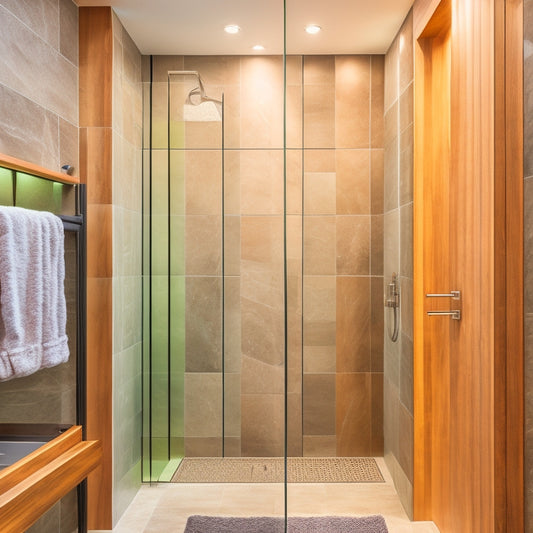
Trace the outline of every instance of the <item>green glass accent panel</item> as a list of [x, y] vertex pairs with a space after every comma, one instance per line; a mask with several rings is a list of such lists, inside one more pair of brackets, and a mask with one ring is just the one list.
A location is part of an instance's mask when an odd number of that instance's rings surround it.
[[0, 204], [3, 205], [12, 206], [14, 202], [13, 195], [13, 181], [14, 173], [12, 170], [0, 167]]
[[170, 172], [171, 194], [171, 215], [185, 215], [185, 159], [186, 155], [183, 150], [172, 150], [170, 153]]
[[169, 267], [168, 262], [169, 252], [168, 248], [169, 236], [168, 234], [169, 230], [169, 221], [167, 216], [156, 215], [158, 216], [152, 216], [152, 276], [163, 276], [168, 274]]
[[171, 120], [170, 125], [170, 149], [183, 149], [185, 146], [185, 123], [181, 120]]
[[170, 416], [171, 437], [184, 437], [184, 429], [185, 365], [185, 276], [171, 276], [171, 322], [170, 326], [171, 334], [171, 383], [170, 398], [171, 418]]
[[19, 172], [16, 172], [16, 205], [20, 207], [42, 211], [48, 211], [54, 213], [61, 213], [63, 193], [62, 189], [65, 185], [57, 183], [44, 179]]
[[170, 442], [171, 448], [170, 452], [172, 461], [177, 458], [182, 458], [185, 456], [184, 447], [184, 437], [171, 437]]
[[152, 216], [157, 215], [168, 215], [168, 152], [165, 150], [154, 150], [152, 153], [152, 197], [151, 212]]
[[163, 471], [159, 477], [158, 482], [170, 482], [174, 474], [178, 468], [182, 460], [182, 456], [176, 458], [172, 458], [166, 466]]
[[170, 227], [171, 235], [170, 233], [171, 251], [170, 250], [171, 257], [171, 275], [176, 276], [180, 276], [185, 274], [185, 216], [170, 216]]

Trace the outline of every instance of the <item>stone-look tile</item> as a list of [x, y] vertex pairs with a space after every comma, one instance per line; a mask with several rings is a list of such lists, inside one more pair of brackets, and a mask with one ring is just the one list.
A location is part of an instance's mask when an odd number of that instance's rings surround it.
[[285, 424], [284, 405], [284, 394], [247, 394], [241, 396], [242, 427], [241, 432], [241, 448], [243, 457], [279, 457], [284, 455], [284, 428]]
[[302, 104], [303, 100], [303, 89], [302, 85], [293, 86], [287, 85], [286, 90], [286, 147], [296, 149], [302, 147], [302, 138], [303, 132], [302, 128], [303, 112], [303, 108]]
[[336, 435], [320, 436], [322, 435], [304, 435], [303, 440], [303, 457], [334, 457], [337, 455], [336, 444]]
[[141, 151], [118, 136], [114, 134], [113, 145], [113, 180], [112, 184], [113, 192], [113, 203], [132, 210], [140, 211], [141, 207], [142, 159]]
[[224, 348], [224, 372], [229, 373], [238, 373], [241, 369], [241, 319], [240, 296], [240, 279], [237, 277], [225, 277], [224, 281], [225, 285], [224, 300], [224, 325], [225, 329]]
[[60, 118], [59, 119], [59, 162], [61, 166], [68, 164], [74, 167], [73, 175], [80, 175], [79, 160], [78, 156], [79, 148], [78, 127]]
[[349, 277], [337, 276], [336, 281], [337, 293], [336, 316], [336, 368], [337, 372], [369, 372], [371, 368], [371, 331], [370, 324], [371, 310], [370, 277]]
[[335, 147], [340, 148], [368, 148], [370, 144], [370, 87], [371, 83], [370, 64], [370, 56], [335, 56]]
[[165, 77], [165, 82], [153, 82], [150, 87], [152, 95], [151, 106], [151, 115], [152, 119], [151, 130], [152, 137], [151, 142], [151, 146], [153, 150], [166, 150], [169, 146], [168, 123], [168, 84]]
[[[3, 37], [0, 43], [0, 83], [25, 96], [40, 105], [74, 124], [78, 124], [78, 68], [58, 53], [56, 49], [42, 44], [42, 40], [24, 24], [0, 6], [0, 26], [3, 30]], [[56, 13], [56, 21], [60, 20]], [[56, 28], [56, 38], [59, 33]]]
[[59, 24], [59, 10], [63, 2], [58, 2], [54, 0], [2, 0], [2, 6], [9, 11], [52, 47], [59, 50], [60, 27]]
[[383, 174], [384, 184], [384, 212], [386, 213], [398, 207], [399, 205], [399, 171], [398, 152], [399, 148], [397, 138], [385, 146], [384, 153], [384, 170]]
[[214, 276], [218, 276], [221, 274], [222, 252], [222, 229], [220, 216], [206, 215], [193, 215], [185, 217], [185, 267], [187, 275]]
[[371, 55], [371, 122], [370, 126], [371, 130], [371, 148], [383, 148], [383, 137], [384, 97], [384, 85], [385, 81], [384, 76], [384, 56], [380, 55]]
[[371, 151], [371, 214], [384, 214], [384, 149], [376, 149]]
[[385, 70], [384, 97], [384, 110], [386, 113], [398, 97], [398, 86], [400, 74], [399, 71], [399, 36], [397, 35], [386, 54], [385, 59], [385, 65], [384, 72]]
[[125, 28], [123, 28], [121, 41], [123, 46], [123, 72], [126, 80], [131, 83], [137, 83], [141, 82], [141, 53]]
[[[304, 276], [304, 312], [303, 321], [304, 333], [303, 337], [304, 347], [304, 355], [313, 355], [308, 351], [308, 347], [323, 347], [324, 350], [323, 354], [328, 354], [330, 350], [324, 347], [334, 347], [336, 343], [336, 282], [334, 276]], [[304, 360], [304, 367], [307, 363]]]
[[190, 437], [215, 437], [220, 439], [222, 435], [222, 378], [220, 373], [195, 373], [187, 372], [185, 375], [185, 435], [186, 439]]
[[221, 311], [221, 282], [220, 278], [202, 277], [189, 277], [186, 281], [186, 311], [185, 315], [186, 329], [186, 366], [187, 372], [221, 372]]
[[336, 165], [336, 214], [343, 215], [367, 214], [370, 213], [371, 194], [370, 167], [371, 162], [370, 151], [366, 150], [345, 150], [335, 149]]
[[400, 189], [399, 193], [400, 199], [400, 206], [413, 201], [413, 145], [414, 141], [413, 126], [412, 124], [401, 133], [400, 140], [400, 162], [399, 171]]
[[383, 373], [371, 373], [371, 422], [372, 426], [371, 435], [371, 455], [376, 456], [383, 456], [384, 441], [383, 432]]
[[368, 456], [372, 454], [371, 446], [372, 436], [371, 407], [372, 403], [371, 386], [371, 373], [336, 373], [336, 420], [337, 456]]
[[11, 156], [31, 162], [49, 169], [58, 171], [60, 167], [58, 137], [58, 118], [55, 114], [36, 104], [0, 83], [0, 125], [2, 132], [0, 139], [0, 151]]
[[59, 23], [60, 27], [59, 38], [59, 49], [62, 55], [65, 57], [75, 65], [78, 66], [78, 9], [75, 3], [71, 0], [59, 0]]
[[240, 215], [240, 151], [229, 150], [224, 155], [224, 214], [229, 215]]
[[281, 364], [284, 358], [283, 285], [283, 219], [279, 217], [241, 217], [241, 283], [242, 353], [252, 358], [274, 365]]
[[335, 111], [336, 109], [334, 80], [331, 80], [331, 85], [304, 85], [304, 148], [335, 148], [336, 122]]
[[305, 374], [303, 381], [303, 431], [304, 435], [331, 435], [335, 434], [336, 390], [335, 374]]
[[399, 409], [399, 428], [400, 432], [399, 437], [399, 453], [398, 460], [401, 467], [410, 483], [413, 483], [413, 464], [414, 460], [413, 453], [413, 441], [414, 437], [413, 418], [411, 415], [400, 402]]
[[401, 134], [407, 127], [413, 123], [414, 117], [414, 97], [413, 93], [414, 89], [414, 82], [411, 81], [405, 90], [401, 93], [399, 103], [399, 126], [398, 130]]
[[240, 235], [240, 217], [236, 216], [224, 216], [224, 274], [227, 276], [238, 276], [240, 273], [240, 246], [241, 242]]
[[370, 267], [370, 273], [374, 276], [383, 276], [383, 239], [384, 235], [383, 226], [384, 222], [383, 215], [373, 215], [371, 218], [371, 244]]
[[285, 181], [286, 201], [286, 213], [289, 215], [302, 214], [302, 200], [303, 160], [303, 150], [296, 150], [290, 149], [286, 151], [286, 177]]
[[303, 79], [305, 85], [317, 85], [328, 86], [334, 84], [335, 80], [335, 56], [325, 55], [315, 56], [307, 55], [303, 57]]
[[411, 43], [413, 42], [413, 20], [412, 9], [407, 16], [403, 24], [399, 34], [399, 90], [401, 94], [411, 82], [413, 80], [414, 62], [413, 47]]
[[304, 274], [311, 275], [334, 275], [336, 272], [336, 222], [335, 217], [327, 216], [307, 216], [304, 221]]
[[384, 274], [386, 281], [391, 277], [392, 273], [399, 273], [400, 263], [400, 212], [398, 208], [389, 212], [384, 215]]
[[61, 509], [61, 505], [58, 501], [34, 523], [30, 528], [26, 530], [29, 533], [35, 533], [51, 531], [61, 531], [61, 518], [60, 513]]
[[337, 150], [335, 150], [306, 149], [303, 154], [304, 160], [304, 173], [313, 172], [336, 172], [337, 168], [336, 157]]
[[385, 375], [390, 382], [397, 389], [399, 389], [400, 370], [401, 344], [399, 339], [393, 343], [390, 337], [393, 331], [393, 323], [394, 317], [392, 308], [386, 308], [384, 311], [384, 355], [383, 370]]
[[142, 229], [141, 214], [138, 212], [128, 210], [118, 206], [113, 206], [113, 272], [115, 276], [141, 276], [141, 255], [142, 249], [139, 237]]
[[304, 347], [303, 364], [304, 373], [335, 373], [336, 367], [336, 348], [334, 344], [327, 346], [315, 346], [313, 345]]
[[222, 437], [185, 437], [184, 441], [185, 443], [185, 457], [222, 457]]
[[271, 364], [242, 354], [242, 394], [284, 394], [284, 364]]
[[336, 212], [336, 173], [306, 173], [304, 176], [304, 213], [307, 215], [334, 215]]
[[189, 215], [212, 215], [221, 213], [222, 183], [222, 159], [220, 151], [215, 151], [206, 150], [202, 151], [187, 151], [185, 158], [185, 179], [186, 213]]
[[240, 78], [240, 60], [239, 56], [193, 56], [184, 56], [184, 70], [199, 71], [206, 88], [212, 85], [216, 86], [227, 85], [239, 86]]
[[399, 455], [399, 408], [400, 404], [398, 400], [398, 391], [396, 387], [390, 383], [385, 373], [383, 386], [384, 388], [384, 398], [383, 402], [384, 408], [384, 452], [385, 456], [391, 454], [398, 458]]
[[283, 214], [284, 159], [282, 150], [242, 150], [240, 154], [240, 196], [241, 214], [246, 215], [279, 215]]
[[525, 245], [524, 254], [524, 309], [525, 313], [533, 313], [533, 178], [529, 178], [524, 181], [524, 241]]
[[287, 397], [287, 455], [301, 457], [303, 456], [302, 415], [302, 395], [301, 390], [297, 393], [289, 393]]
[[242, 56], [241, 61], [241, 101], [240, 105], [241, 111], [240, 120], [241, 148], [283, 148], [283, 65], [281, 56]]
[[227, 373], [226, 372], [224, 380], [224, 437], [240, 437], [241, 429], [241, 403], [240, 399], [241, 395], [241, 374]]
[[387, 111], [384, 116], [384, 145], [385, 147], [395, 140], [398, 136], [399, 132], [399, 118], [398, 114], [399, 110], [399, 106], [398, 102], [394, 102], [394, 103]]
[[303, 65], [304, 57], [301, 55], [291, 55], [286, 56], [286, 74], [287, 80], [286, 82], [288, 86], [299, 86], [303, 85]]
[[525, 340], [525, 361], [524, 363], [525, 377], [525, 459], [524, 470], [525, 484], [527, 492], [526, 497], [526, 525], [533, 524], [533, 500], [529, 497], [533, 492], [533, 455], [530, 450], [533, 450], [533, 314], [527, 313], [525, 316], [524, 328]]
[[336, 269], [337, 275], [368, 275], [370, 272], [370, 242], [371, 216], [336, 216]]
[[403, 405], [410, 414], [414, 414], [414, 390], [413, 371], [414, 373], [413, 362], [413, 343], [411, 339], [402, 333], [401, 342], [400, 378], [400, 400]]
[[401, 277], [400, 281], [401, 285], [400, 292], [401, 303], [400, 301], [401, 319], [401, 331], [407, 335], [411, 339], [413, 339], [413, 280], [408, 278]]
[[413, 277], [413, 204], [411, 203], [400, 208], [400, 276], [412, 279]]
[[240, 437], [225, 437], [224, 442], [224, 452], [223, 457], [241, 457], [241, 441]]
[[156, 82], [167, 83], [168, 79], [168, 71], [177, 70], [184, 70], [184, 57], [177, 55], [153, 55], [153, 81]]
[[[183, 124], [179, 122], [175, 125], [175, 133], [171, 138], [171, 147], [181, 148], [183, 144], [186, 149], [206, 149], [221, 150], [222, 146], [222, 120], [202, 121], [191, 121], [187, 120]], [[220, 100], [222, 96], [219, 96], [215, 93], [206, 93], [213, 98]], [[216, 104], [219, 111], [220, 118], [222, 113], [220, 104]], [[178, 102], [182, 101], [181, 97]]]
[[370, 323], [371, 333], [371, 372], [383, 372], [384, 348], [384, 321], [383, 290], [384, 286], [382, 277], [371, 277], [371, 319]]

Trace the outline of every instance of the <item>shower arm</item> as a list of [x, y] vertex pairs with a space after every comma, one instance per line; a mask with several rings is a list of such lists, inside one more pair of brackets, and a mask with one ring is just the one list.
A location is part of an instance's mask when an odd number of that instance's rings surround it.
[[186, 100], [186, 104], [191, 105], [198, 105], [191, 100], [191, 96], [200, 96], [201, 102], [207, 101], [211, 101], [217, 103], [222, 103], [220, 100], [206, 96], [205, 89], [198, 71], [192, 71], [184, 70], [182, 71], [168, 71], [168, 79], [170, 82], [170, 76], [175, 75], [191, 76], [195, 76], [198, 82], [198, 86], [191, 90], [188, 95]]

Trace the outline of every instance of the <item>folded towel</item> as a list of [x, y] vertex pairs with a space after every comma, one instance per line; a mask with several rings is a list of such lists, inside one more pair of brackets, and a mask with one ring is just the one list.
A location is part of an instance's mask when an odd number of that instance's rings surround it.
[[69, 356], [68, 341], [66, 334], [66, 304], [64, 290], [65, 267], [64, 262], [64, 232], [61, 220], [53, 214], [14, 207], [0, 206], [0, 381], [29, 375], [43, 368], [54, 366], [67, 361]]

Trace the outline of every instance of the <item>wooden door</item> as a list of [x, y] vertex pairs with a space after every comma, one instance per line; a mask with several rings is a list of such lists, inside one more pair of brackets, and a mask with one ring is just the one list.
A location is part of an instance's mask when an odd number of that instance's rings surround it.
[[[506, 132], [517, 115], [516, 83], [519, 76], [516, 57], [508, 58], [518, 41], [509, 42], [508, 31], [518, 26], [516, 1], [464, 0], [418, 0], [414, 7], [415, 69], [415, 163], [414, 234], [415, 374], [415, 452], [414, 519], [434, 520], [442, 533], [522, 532], [522, 392], [515, 374], [521, 371], [522, 354], [520, 341], [522, 313], [520, 280], [521, 246], [516, 236], [521, 230], [520, 214], [521, 176], [516, 163], [522, 152], [505, 150], [511, 141], [515, 149], [517, 139], [508, 139]], [[430, 312], [461, 311], [460, 321], [449, 315], [429, 316]], [[430, 294], [449, 294], [460, 290], [460, 298], [426, 296]]]

